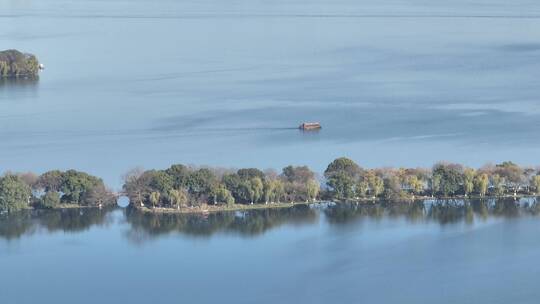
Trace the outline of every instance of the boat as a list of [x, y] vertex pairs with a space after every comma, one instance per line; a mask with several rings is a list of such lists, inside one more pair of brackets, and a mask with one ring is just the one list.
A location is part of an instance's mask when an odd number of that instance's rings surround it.
[[300, 123], [299, 129], [304, 130], [317, 130], [322, 128], [320, 123], [318, 122], [305, 122], [301, 124]]

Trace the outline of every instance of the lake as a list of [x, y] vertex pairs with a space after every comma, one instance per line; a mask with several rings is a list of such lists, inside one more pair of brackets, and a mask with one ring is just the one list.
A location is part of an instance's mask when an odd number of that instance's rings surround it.
[[[390, 1], [316, 0], [270, 1], [162, 0], [158, 1], [86, 0], [5, 0], [0, 3], [0, 49], [15, 48], [35, 53], [46, 67], [38, 82], [0, 83], [0, 170], [35, 171], [75, 168], [103, 177], [114, 189], [121, 186], [120, 176], [132, 167], [164, 168], [173, 163], [235, 167], [281, 168], [289, 164], [308, 165], [320, 173], [335, 157], [348, 156], [368, 167], [401, 166], [429, 166], [442, 159], [474, 166], [511, 159], [523, 165], [538, 165], [540, 121], [539, 93], [540, 63], [540, 2], [526, 0], [477, 2], [463, 1]], [[295, 129], [303, 121], [321, 121], [323, 128], [319, 133], [302, 133]]]
[[[540, 1], [304, 0], [275, 1], [161, 0], [1, 0], [0, 5], [0, 49], [14, 48], [36, 54], [45, 67], [38, 81], [0, 81], [0, 173], [10, 170], [42, 172], [53, 169], [78, 169], [101, 177], [115, 190], [121, 189], [121, 175], [133, 167], [165, 168], [174, 163], [228, 167], [281, 168], [288, 164], [307, 165], [320, 173], [335, 157], [346, 156], [367, 167], [428, 166], [442, 159], [473, 166], [508, 160], [524, 165], [538, 165], [540, 124]], [[537, 286], [540, 220], [536, 203], [506, 200], [449, 204], [337, 205], [200, 215], [144, 215], [126, 209], [39, 211], [0, 216], [0, 303], [181, 303], [537, 303], [540, 296]], [[323, 127], [319, 132], [300, 132], [296, 126], [305, 121], [319, 121]]]
[[482, 201], [425, 202], [366, 205], [351, 204], [299, 206], [288, 209], [276, 209], [196, 215], [173, 215], [143, 214], [127, 209], [100, 210], [94, 209], [79, 210], [35, 211], [0, 218], [0, 303], [34, 303], [38, 297], [41, 303], [160, 303], [171, 302], [194, 303], [427, 303], [535, 303], [540, 295], [535, 283], [538, 271], [540, 207], [534, 199], [518, 201], [503, 199]]

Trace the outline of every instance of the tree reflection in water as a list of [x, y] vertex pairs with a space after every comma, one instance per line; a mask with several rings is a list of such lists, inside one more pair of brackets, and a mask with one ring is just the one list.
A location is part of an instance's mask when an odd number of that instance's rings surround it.
[[322, 204], [308, 206], [300, 205], [289, 208], [284, 208], [203, 214], [177, 214], [143, 213], [133, 209], [84, 209], [38, 210], [21, 212], [8, 215], [0, 215], [0, 238], [11, 240], [40, 231], [52, 233], [57, 231], [66, 232], [80, 232], [95, 226], [102, 226], [114, 223], [114, 217], [110, 216], [112, 210], [118, 210], [117, 214], [123, 217], [128, 228], [126, 234], [129, 241], [139, 243], [163, 235], [174, 233], [195, 237], [208, 237], [218, 233], [232, 233], [247, 237], [257, 236], [271, 229], [284, 225], [307, 225], [317, 223], [322, 219], [331, 225], [347, 224], [367, 219], [376, 220], [401, 218], [411, 222], [435, 222], [443, 225], [462, 222], [472, 224], [476, 221], [483, 221], [489, 218], [513, 218], [521, 216], [536, 216], [540, 214], [540, 205], [535, 198], [525, 198], [519, 199], [506, 198], [500, 199], [450, 200], [431, 200], [412, 202], [361, 204], [356, 203]]
[[82, 209], [39, 210], [23, 211], [7, 215], [0, 215], [0, 237], [9, 240], [19, 238], [24, 235], [30, 235], [42, 229], [48, 232], [62, 231], [63, 232], [79, 232], [89, 229], [93, 226], [102, 226], [111, 223], [111, 218], [107, 216], [116, 208], [105, 209], [91, 208], [86, 208]]
[[187, 235], [199, 237], [208, 237], [218, 232], [231, 233], [235, 233], [244, 236], [255, 236], [263, 233], [268, 230], [284, 224], [302, 224], [313, 223], [318, 220], [318, 214], [317, 210], [309, 206], [303, 205], [287, 208], [280, 208], [230, 212], [224, 212], [204, 214], [172, 214], [150, 213], [142, 213], [134, 209], [126, 209], [126, 218], [131, 227], [127, 235], [129, 239], [135, 242], [141, 242], [151, 237], [174, 232], [178, 232]]

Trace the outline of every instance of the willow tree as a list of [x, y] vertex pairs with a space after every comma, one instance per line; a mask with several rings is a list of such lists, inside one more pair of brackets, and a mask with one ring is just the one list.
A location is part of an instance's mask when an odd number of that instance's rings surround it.
[[182, 189], [181, 190], [177, 189], [170, 189], [168, 193], [168, 199], [171, 206], [175, 207], [179, 210], [181, 206], [186, 204], [188, 200], [188, 195], [186, 191]]
[[161, 196], [160, 192], [155, 191], [150, 193], [149, 199], [151, 203], [154, 208], [157, 206], [160, 201], [160, 196]]
[[531, 182], [532, 186], [535, 190], [535, 193], [538, 195], [540, 195], [540, 175], [536, 175], [532, 177]]
[[229, 205], [231, 205], [235, 203], [235, 202], [234, 198], [229, 190], [223, 185], [219, 185], [213, 189], [210, 196], [213, 201], [214, 205], [218, 204], [219, 203], [223, 203]]
[[308, 201], [315, 201], [318, 195], [320, 190], [320, 186], [319, 183], [312, 179], [310, 179], [307, 183], [306, 187], [307, 191], [307, 195]]
[[475, 187], [475, 191], [479, 193], [480, 196], [485, 196], [487, 192], [489, 184], [489, 178], [487, 174], [484, 173], [476, 175], [474, 182]]
[[250, 181], [251, 190], [250, 193], [251, 204], [259, 202], [262, 197], [263, 197], [263, 193], [264, 187], [262, 179], [259, 177], [253, 177]]
[[476, 174], [474, 169], [470, 168], [466, 168], [464, 171], [463, 176], [463, 185], [464, 193], [466, 196], [474, 191], [474, 179]]
[[423, 182], [415, 175], [413, 175], [409, 177], [408, 182], [409, 185], [413, 194], [419, 194], [422, 192], [423, 188]]
[[504, 180], [499, 174], [495, 174], [491, 176], [491, 182], [495, 191], [495, 195], [498, 196], [502, 196], [504, 193]]

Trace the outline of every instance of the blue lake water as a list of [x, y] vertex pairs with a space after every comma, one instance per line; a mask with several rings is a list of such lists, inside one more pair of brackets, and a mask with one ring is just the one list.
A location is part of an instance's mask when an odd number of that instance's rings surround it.
[[468, 205], [419, 203], [362, 206], [352, 205], [298, 207], [287, 209], [201, 215], [145, 215], [127, 210], [74, 210], [24, 213], [0, 218], [0, 303], [7, 303], [65, 303], [168, 303], [173, 302], [196, 303], [380, 303], [537, 303], [540, 292], [536, 286], [540, 250], [538, 206], [505, 200], [497, 201], [472, 202]]
[[[347, 155], [365, 166], [429, 166], [440, 159], [474, 165], [511, 159], [525, 165], [538, 165], [540, 108], [538, 103], [540, 71], [540, 4], [534, 1], [374, 1], [214, 1], [131, 1], [65, 0], [25, 1], [5, 0], [0, 3], [0, 49], [16, 48], [37, 54], [46, 68], [38, 83], [1, 83], [0, 91], [0, 170], [42, 171], [54, 168], [76, 168], [100, 175], [115, 189], [121, 185], [120, 176], [134, 166], [165, 168], [172, 163], [233, 167], [248, 166], [280, 168], [288, 164], [306, 164], [321, 172], [334, 157]], [[324, 130], [315, 134], [302, 133], [294, 129], [302, 121], [321, 121]]]
[[[1, 0], [0, 5], [0, 49], [15, 48], [36, 54], [46, 67], [38, 81], [0, 81], [0, 170], [35, 171], [75, 168], [101, 176], [116, 190], [121, 186], [120, 176], [132, 167], [161, 168], [177, 163], [231, 167], [250, 166], [279, 168], [289, 164], [307, 164], [320, 173], [331, 160], [345, 154], [365, 166], [429, 166], [437, 160], [449, 160], [475, 166], [509, 159], [524, 165], [538, 165], [540, 124], [540, 2], [528, 0], [505, 1], [337, 0], [245, 1], [113, 0]], [[0, 303], [148, 303], [361, 303], [537, 303], [540, 247], [538, 211], [512, 202], [433, 209], [412, 206], [305, 208], [196, 216], [145, 216], [120, 209], [112, 211], [80, 210], [28, 213], [0, 217]], [[321, 121], [322, 131], [304, 134], [294, 128], [303, 121]]]

